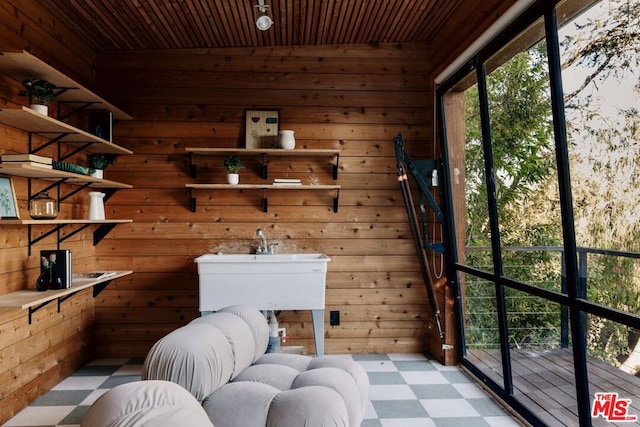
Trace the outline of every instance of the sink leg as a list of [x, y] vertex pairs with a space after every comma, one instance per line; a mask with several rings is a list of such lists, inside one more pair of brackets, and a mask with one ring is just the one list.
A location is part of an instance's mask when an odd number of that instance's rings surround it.
[[315, 344], [317, 357], [322, 357], [324, 354], [324, 309], [317, 310], [312, 310], [312, 318]]

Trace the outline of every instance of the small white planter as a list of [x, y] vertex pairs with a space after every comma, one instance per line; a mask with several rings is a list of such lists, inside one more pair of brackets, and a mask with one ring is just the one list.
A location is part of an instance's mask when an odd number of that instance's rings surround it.
[[91, 172], [90, 176], [95, 178], [102, 179], [103, 179], [104, 170], [97, 169], [92, 173]]
[[227, 174], [227, 183], [231, 185], [237, 185], [239, 182], [239, 174], [235, 173], [231, 173]]
[[30, 108], [39, 113], [44, 115], [48, 115], [48, 106], [44, 105], [36, 104], [32, 104], [31, 103]]

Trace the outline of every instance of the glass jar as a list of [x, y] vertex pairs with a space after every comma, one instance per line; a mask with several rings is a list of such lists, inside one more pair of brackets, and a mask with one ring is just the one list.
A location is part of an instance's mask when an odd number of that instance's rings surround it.
[[35, 196], [30, 202], [29, 212], [32, 219], [38, 220], [39, 219], [52, 219], [56, 218], [58, 214], [57, 201], [49, 196], [47, 191], [42, 191]]

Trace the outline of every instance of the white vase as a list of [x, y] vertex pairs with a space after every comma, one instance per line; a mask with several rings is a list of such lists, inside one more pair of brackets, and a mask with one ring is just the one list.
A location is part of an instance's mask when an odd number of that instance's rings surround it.
[[89, 192], [90, 199], [89, 212], [89, 220], [104, 220], [105, 218], [104, 201], [105, 193], [99, 192]]
[[39, 113], [44, 115], [48, 115], [48, 106], [44, 105], [36, 104], [32, 104], [31, 103], [30, 108]]
[[286, 149], [294, 149], [295, 147], [295, 142], [294, 131], [292, 130], [281, 130], [279, 133], [279, 144], [281, 148]]
[[235, 173], [230, 173], [228, 174], [227, 175], [227, 180], [228, 184], [233, 185], [237, 185], [239, 182], [239, 174]]
[[90, 174], [90, 176], [95, 178], [102, 179], [103, 179], [104, 171], [105, 170], [95, 169], [93, 173]]

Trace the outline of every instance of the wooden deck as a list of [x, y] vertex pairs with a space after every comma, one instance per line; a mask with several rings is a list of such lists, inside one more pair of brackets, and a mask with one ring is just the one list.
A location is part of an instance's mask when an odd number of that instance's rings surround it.
[[[578, 426], [578, 420], [572, 349], [568, 348], [542, 351], [526, 350], [511, 350], [511, 359], [513, 375], [514, 395], [518, 400], [548, 426]], [[636, 415], [640, 418], [640, 378], [625, 373], [596, 359], [588, 357], [589, 392], [592, 403], [596, 392], [617, 392], [620, 398], [631, 399], [628, 415]], [[466, 358], [478, 367], [485, 374], [502, 385], [502, 364], [499, 350], [470, 350]], [[593, 426], [636, 425], [640, 423], [624, 423], [616, 424], [600, 417], [592, 419]]]

